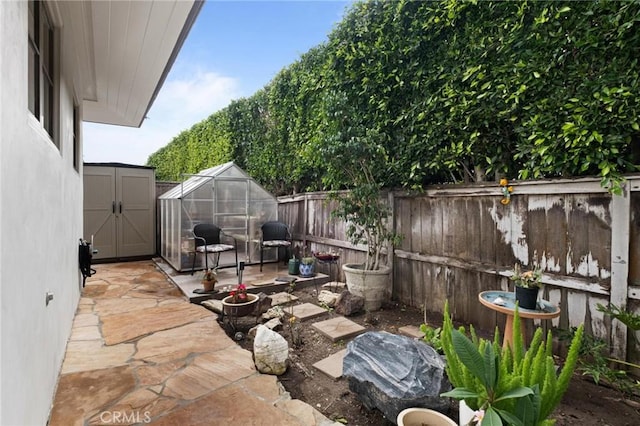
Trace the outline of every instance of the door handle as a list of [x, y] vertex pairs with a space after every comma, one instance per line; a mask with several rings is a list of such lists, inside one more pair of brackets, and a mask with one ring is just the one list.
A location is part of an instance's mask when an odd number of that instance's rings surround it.
[[116, 202], [114, 201], [112, 201], [112, 214], [115, 214], [116, 210]]
[[122, 202], [120, 202], [119, 205], [119, 213], [122, 214]]

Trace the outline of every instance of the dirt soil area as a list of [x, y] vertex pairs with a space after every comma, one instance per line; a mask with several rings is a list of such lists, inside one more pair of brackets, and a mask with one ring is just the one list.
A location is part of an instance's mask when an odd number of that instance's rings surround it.
[[[377, 410], [368, 410], [358, 399], [357, 395], [349, 390], [348, 382], [344, 377], [336, 381], [314, 368], [313, 364], [346, 347], [347, 343], [343, 341], [334, 343], [310, 326], [314, 321], [328, 319], [337, 315], [330, 311], [325, 317], [303, 321], [298, 328], [302, 343], [292, 348], [289, 329], [286, 325], [278, 331], [290, 342], [290, 368], [279, 379], [292, 398], [299, 399], [313, 406], [329, 418], [352, 426], [377, 425], [393, 425]], [[591, 380], [576, 373], [565, 396], [553, 415], [557, 426], [570, 425], [593, 426], [633, 426], [640, 425], [640, 397], [626, 397], [620, 392], [611, 388], [594, 384]], [[389, 303], [381, 310], [369, 315], [362, 314], [349, 318], [372, 331], [386, 331], [399, 334], [398, 328], [408, 325], [421, 325], [425, 320], [423, 313], [417, 309], [408, 307], [395, 303]], [[296, 303], [308, 302], [318, 304], [314, 288], [296, 289], [295, 294], [299, 299]], [[441, 326], [442, 316], [427, 317], [428, 324], [434, 327]], [[251, 352], [253, 343], [251, 337], [247, 337], [238, 343]], [[448, 416], [458, 421], [457, 402], [452, 404]], [[238, 326], [240, 331], [246, 331], [254, 324], [250, 320], [248, 324], [240, 322]]]

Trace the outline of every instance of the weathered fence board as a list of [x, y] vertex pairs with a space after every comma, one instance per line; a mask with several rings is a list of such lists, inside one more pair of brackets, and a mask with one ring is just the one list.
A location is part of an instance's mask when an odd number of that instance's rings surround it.
[[[613, 303], [640, 313], [640, 176], [629, 176], [623, 197], [614, 197], [601, 188], [597, 179], [556, 180], [515, 183], [510, 204], [501, 205], [502, 192], [496, 183], [431, 187], [419, 194], [391, 193], [394, 230], [405, 237], [395, 249], [393, 259], [393, 299], [440, 314], [447, 299], [454, 319], [490, 331], [496, 326], [503, 327], [504, 316], [491, 311], [478, 303], [478, 293], [487, 290], [513, 290], [513, 285], [509, 278], [515, 262], [525, 265], [539, 264], [543, 269], [544, 297], [562, 309], [561, 317], [540, 323], [544, 328], [555, 327], [566, 329], [584, 323], [591, 334], [609, 341], [614, 355], [636, 363], [640, 362], [640, 334], [629, 331], [617, 321], [613, 321], [597, 310], [597, 304]], [[294, 238], [314, 251], [331, 250], [341, 253], [340, 264], [364, 262], [364, 247], [354, 246], [345, 237], [346, 224], [331, 218], [332, 202], [327, 202], [325, 193], [311, 193], [280, 199], [280, 217], [292, 226]], [[344, 279], [340, 269], [339, 278]]]

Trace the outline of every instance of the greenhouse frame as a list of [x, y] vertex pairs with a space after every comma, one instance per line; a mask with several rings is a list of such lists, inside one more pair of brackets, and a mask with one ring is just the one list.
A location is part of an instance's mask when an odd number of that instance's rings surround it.
[[[193, 232], [194, 226], [201, 223], [213, 223], [222, 229], [224, 233], [237, 239], [238, 261], [250, 264], [259, 263], [261, 228], [262, 224], [269, 221], [277, 220], [277, 199], [257, 183], [245, 172], [231, 161], [202, 171], [194, 175], [184, 174], [188, 179], [160, 196], [160, 225], [161, 255], [176, 271], [191, 271], [195, 244]], [[235, 254], [231, 252], [221, 253], [219, 267], [235, 267]], [[277, 251], [268, 249], [265, 253], [265, 261], [277, 261]], [[204, 255], [198, 254], [196, 258], [195, 269], [204, 269]]]

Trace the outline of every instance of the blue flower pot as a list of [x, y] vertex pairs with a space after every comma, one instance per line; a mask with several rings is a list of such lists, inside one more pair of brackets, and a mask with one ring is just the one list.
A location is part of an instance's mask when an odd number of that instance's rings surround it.
[[302, 264], [302, 262], [299, 266], [299, 270], [301, 278], [302, 277], [310, 277], [314, 276], [314, 264]]

